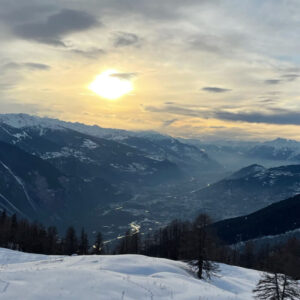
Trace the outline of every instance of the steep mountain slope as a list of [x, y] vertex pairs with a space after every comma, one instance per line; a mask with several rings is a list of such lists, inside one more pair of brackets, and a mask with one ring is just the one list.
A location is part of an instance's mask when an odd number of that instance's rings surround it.
[[206, 152], [199, 149], [195, 146], [182, 143], [176, 139], [170, 137], [166, 137], [162, 136], [159, 138], [151, 135], [147, 137], [130, 137], [122, 139], [122, 143], [126, 144], [141, 150], [149, 154], [150, 157], [160, 159], [166, 159], [177, 164], [179, 166], [190, 175], [197, 176], [205, 173], [214, 172], [218, 172], [224, 171], [221, 165], [214, 160], [209, 157]]
[[62, 186], [63, 176], [55, 167], [39, 158], [31, 155], [14, 146], [0, 142], [0, 174], [1, 178], [0, 185], [0, 207], [11, 213], [16, 213], [34, 220], [37, 219], [44, 219], [49, 221], [49, 218], [58, 218], [59, 214], [66, 207], [64, 187]]
[[247, 214], [264, 207], [270, 204], [287, 198], [300, 193], [300, 165], [293, 165], [267, 169], [258, 165], [253, 165], [243, 169], [220, 181], [207, 187], [194, 192], [193, 195], [195, 208], [197, 206], [197, 212], [201, 211], [205, 211], [209, 213], [217, 219], [223, 219]]
[[271, 235], [279, 235], [300, 228], [300, 195], [275, 203], [251, 214], [218, 222], [212, 226], [220, 238], [225, 242], [230, 244]]
[[120, 137], [124, 136], [127, 137], [130, 132], [123, 130], [106, 128], [102, 128], [98, 126], [91, 126], [79, 123], [66, 122], [61, 120], [44, 117], [44, 118], [39, 117], [21, 113], [19, 114], [0, 114], [0, 123], [3, 123], [15, 128], [26, 128], [33, 127], [43, 129], [43, 128], [54, 129], [62, 129], [67, 128], [83, 133], [90, 135], [104, 138], [115, 137]]
[[55, 299], [98, 299], [102, 300], [125, 299], [137, 300], [148, 299], [164, 299], [189, 300], [198, 299], [221, 300], [247, 300], [253, 299], [252, 292], [261, 274], [256, 271], [220, 264], [221, 276], [206, 282], [195, 278], [186, 263], [181, 262], [135, 255], [97, 256], [75, 256], [71, 257], [57, 256], [48, 256], [23, 253], [0, 248], [0, 263], [2, 267], [1, 272], [0, 289], [1, 299], [5, 300], [12, 299], [20, 299], [25, 295], [27, 300], [40, 299], [50, 300]]
[[99, 226], [103, 224], [103, 220], [99, 218], [101, 208], [114, 203], [119, 203], [130, 198], [130, 195], [124, 193], [104, 180], [96, 177], [86, 181], [75, 175], [66, 175], [48, 162], [36, 156], [29, 154], [15, 146], [0, 141], [0, 210], [4, 209], [11, 214], [15, 213], [19, 216], [57, 226], [62, 229], [72, 224], [78, 227], [86, 225], [87, 229], [92, 230], [99, 229]]
[[154, 184], [162, 182], [166, 182], [178, 179], [182, 176], [181, 172], [177, 166], [169, 161], [164, 159], [154, 159], [149, 157], [141, 151], [123, 144], [110, 140], [98, 138], [65, 128], [55, 128], [33, 127], [15, 128], [5, 124], [1, 124], [0, 131], [0, 140], [16, 145], [26, 151], [52, 163], [64, 173], [79, 176], [86, 180], [89, 180], [94, 177], [98, 177], [115, 184], [119, 183], [123, 181], [144, 184]]
[[[125, 231], [132, 222], [142, 221], [149, 217], [149, 213], [146, 207], [142, 207], [136, 214], [140, 199], [137, 195], [149, 194], [155, 188], [162, 185], [166, 186], [177, 183], [185, 179], [183, 172], [176, 164], [162, 157], [153, 157], [137, 148], [111, 140], [91, 136], [59, 125], [53, 120], [34, 118], [18, 116], [17, 120], [11, 117], [3, 120], [9, 124], [0, 123], [0, 140], [15, 146], [45, 161], [62, 174], [64, 179], [61, 183], [63, 186], [64, 196], [68, 206], [62, 217], [68, 225], [72, 224], [78, 227], [83, 225], [90, 231], [100, 230], [107, 233], [107, 238], [112, 238]], [[127, 209], [123, 209], [124, 202], [137, 198], [136, 205], [128, 204]], [[151, 222], [156, 223], [157, 217], [155, 213]]]

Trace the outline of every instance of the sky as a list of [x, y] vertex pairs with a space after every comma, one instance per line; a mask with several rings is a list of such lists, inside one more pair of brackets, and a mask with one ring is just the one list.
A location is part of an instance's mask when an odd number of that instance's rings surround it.
[[[107, 127], [134, 130], [153, 130], [176, 136], [201, 139], [264, 140], [282, 137], [300, 140], [300, 2], [295, 0], [86, 0], [0, 0], [0, 113], [28, 113]], [[103, 98], [90, 90], [89, 86], [96, 76], [108, 70], [117, 70], [115, 76], [132, 84], [134, 89], [116, 100]]]

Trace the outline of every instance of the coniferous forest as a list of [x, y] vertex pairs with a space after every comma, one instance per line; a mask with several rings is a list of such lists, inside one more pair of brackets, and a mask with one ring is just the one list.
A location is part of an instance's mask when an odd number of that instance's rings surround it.
[[100, 232], [96, 234], [95, 239], [92, 243], [89, 242], [87, 234], [83, 227], [79, 236], [72, 225], [68, 228], [64, 236], [59, 236], [57, 229], [54, 226], [46, 227], [38, 223], [32, 223], [24, 219], [17, 219], [17, 215], [8, 216], [4, 210], [0, 217], [0, 247], [2, 247], [25, 252], [52, 255], [68, 255], [77, 254], [81, 255], [92, 254], [104, 254], [102, 235]]
[[71, 225], [67, 230], [64, 236], [60, 236], [55, 227], [48, 227], [22, 219], [17, 219], [16, 215], [8, 216], [4, 210], [0, 217], [0, 247], [32, 253], [63, 255], [83, 255], [94, 254], [98, 255], [109, 254], [142, 254], [148, 256], [187, 261], [197, 272], [199, 278], [210, 278], [218, 273], [217, 262], [275, 273], [283, 273], [295, 279], [300, 279], [300, 241], [294, 238], [274, 246], [266, 244], [258, 248], [251, 241], [238, 245], [231, 246], [223, 243], [214, 232], [211, 218], [205, 214], [201, 214], [192, 222], [175, 220], [165, 227], [158, 230], [152, 234], [142, 235], [138, 232], [128, 230], [118, 243], [109, 248], [104, 243], [101, 232], [95, 234], [94, 239], [90, 241], [83, 227], [79, 233]]

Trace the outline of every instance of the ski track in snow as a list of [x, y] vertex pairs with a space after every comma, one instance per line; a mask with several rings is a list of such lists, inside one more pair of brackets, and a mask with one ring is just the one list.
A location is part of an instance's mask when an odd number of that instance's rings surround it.
[[0, 160], [0, 164], [9, 172], [12, 177], [14, 177], [17, 182], [21, 187], [22, 188], [27, 200], [30, 205], [34, 210], [34, 211], [38, 211], [37, 210], [33, 202], [28, 193], [24, 184], [20, 178], [14, 174], [12, 170], [5, 164]]
[[0, 248], [0, 300], [14, 300], [18, 299], [27, 300], [51, 300], [55, 299], [66, 300], [82, 300], [89, 299], [112, 300], [219, 300], [253, 300], [252, 291], [259, 278], [259, 272], [220, 264], [221, 277], [208, 281], [197, 280], [187, 269], [187, 265], [182, 262], [136, 255], [94, 256], [50, 256], [24, 253]]

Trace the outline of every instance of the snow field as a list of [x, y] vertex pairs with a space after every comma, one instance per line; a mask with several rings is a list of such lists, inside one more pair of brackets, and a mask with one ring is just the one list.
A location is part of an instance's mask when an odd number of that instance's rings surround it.
[[191, 300], [244, 300], [253, 299], [251, 292], [259, 278], [259, 272], [225, 265], [220, 265], [221, 272], [220, 277], [208, 282], [198, 280], [189, 270], [186, 263], [137, 255], [95, 256], [48, 256], [23, 253], [0, 248], [0, 300], [23, 300], [48, 300], [57, 299], [70, 300], [78, 299], [82, 300], [89, 299], [114, 300], [156, 300], [160, 299]]

